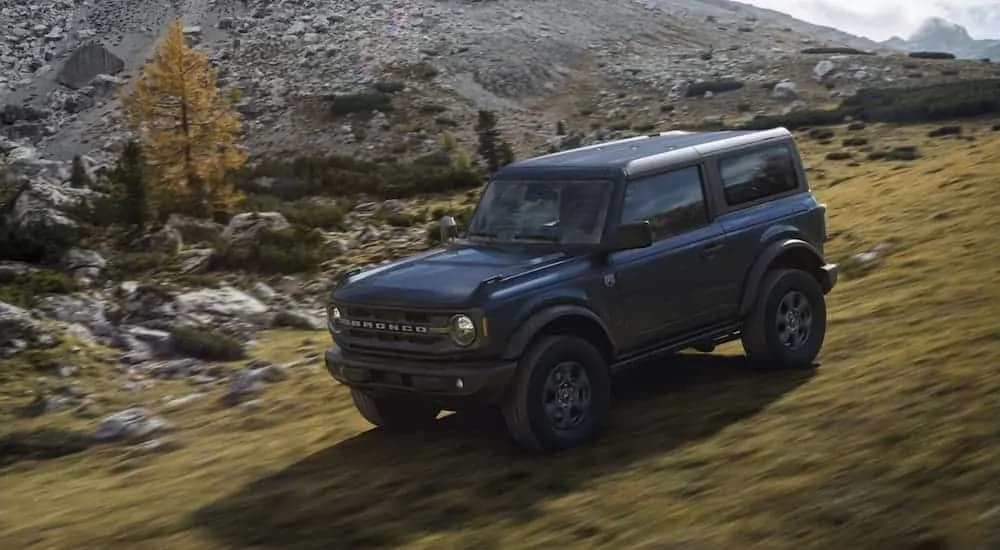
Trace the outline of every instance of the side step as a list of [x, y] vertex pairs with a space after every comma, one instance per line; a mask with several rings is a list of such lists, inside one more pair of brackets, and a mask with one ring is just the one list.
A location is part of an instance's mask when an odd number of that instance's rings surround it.
[[649, 361], [691, 347], [703, 352], [708, 353], [714, 350], [716, 346], [738, 339], [741, 333], [742, 322], [728, 325], [712, 327], [691, 333], [678, 339], [670, 341], [662, 345], [627, 356], [611, 366], [612, 372]]

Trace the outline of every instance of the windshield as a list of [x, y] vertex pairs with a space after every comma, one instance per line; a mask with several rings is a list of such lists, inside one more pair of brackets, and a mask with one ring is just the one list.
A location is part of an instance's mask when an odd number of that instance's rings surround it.
[[610, 181], [494, 181], [489, 184], [469, 225], [468, 237], [500, 241], [531, 242], [547, 242], [563, 244], [599, 244], [603, 232], [613, 185]]

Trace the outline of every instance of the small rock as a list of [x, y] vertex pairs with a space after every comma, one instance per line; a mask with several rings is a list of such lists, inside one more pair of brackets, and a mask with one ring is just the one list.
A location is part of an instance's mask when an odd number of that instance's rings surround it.
[[125, 441], [130, 442], [136, 442], [144, 440], [154, 434], [170, 430], [172, 426], [161, 418], [155, 416], [149, 411], [143, 408], [135, 407], [106, 417], [101, 423], [93, 435], [94, 439], [100, 442]]

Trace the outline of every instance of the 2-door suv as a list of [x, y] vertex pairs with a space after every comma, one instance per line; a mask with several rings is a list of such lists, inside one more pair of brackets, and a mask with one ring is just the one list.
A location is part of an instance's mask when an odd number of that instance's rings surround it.
[[687, 348], [709, 352], [718, 344], [739, 339], [751, 361], [765, 367], [796, 368], [810, 366], [822, 347], [826, 325], [825, 296], [836, 283], [837, 269], [825, 261], [826, 209], [809, 190], [794, 139], [784, 127], [765, 131], [675, 132], [631, 138], [556, 153], [514, 163], [497, 172], [485, 188], [464, 234], [458, 236], [451, 218], [441, 220], [446, 243], [441, 248], [366, 270], [348, 272], [334, 286], [328, 308], [329, 329], [336, 344], [324, 354], [330, 375], [349, 387], [360, 414], [377, 426], [407, 428], [433, 421], [441, 411], [484, 405], [501, 407], [513, 439], [531, 450], [552, 450], [576, 445], [595, 437], [608, 411], [610, 376], [618, 368]]

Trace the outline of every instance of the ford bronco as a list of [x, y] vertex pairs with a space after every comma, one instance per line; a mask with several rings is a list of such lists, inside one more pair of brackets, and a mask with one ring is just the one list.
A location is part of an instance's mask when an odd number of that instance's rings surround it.
[[672, 132], [613, 141], [523, 160], [503, 167], [488, 181], [464, 231], [448, 215], [441, 220], [442, 247], [379, 266], [347, 272], [335, 283], [328, 304], [328, 325], [335, 345], [324, 354], [327, 368], [335, 379], [349, 388], [358, 411], [374, 425], [406, 429], [434, 421], [441, 411], [484, 405], [501, 409], [513, 440], [528, 449], [544, 451], [576, 446], [596, 437], [610, 407], [610, 375], [620, 368], [690, 348], [709, 353], [719, 344], [740, 339], [751, 364], [774, 368], [810, 367], [821, 350], [826, 330], [826, 297], [837, 282], [837, 267], [825, 261], [826, 207], [811, 194], [794, 138], [785, 128], [760, 131]]

